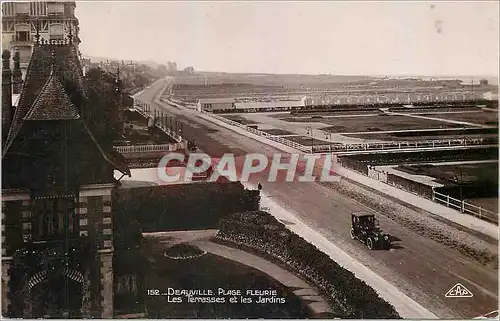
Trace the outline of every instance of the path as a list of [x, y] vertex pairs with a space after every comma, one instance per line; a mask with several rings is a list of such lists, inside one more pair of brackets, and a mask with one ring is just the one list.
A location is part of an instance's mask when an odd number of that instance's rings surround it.
[[[433, 218], [431, 214], [382, 195], [346, 179], [337, 184], [327, 184], [298, 182], [284, 183], [264, 182], [264, 192], [285, 209], [294, 213], [305, 222], [323, 238], [325, 247], [337, 246], [349, 257], [357, 261], [367, 269], [386, 282], [439, 317], [444, 318], [471, 318], [493, 310], [498, 304], [497, 292], [498, 288], [497, 272], [485, 267], [446, 245], [422, 234], [412, 226], [395, 219], [391, 216], [401, 217], [410, 222], [418, 222], [426, 231], [430, 229], [440, 237], [497, 253], [498, 247], [497, 242], [487, 241], [459, 226], [447, 224]], [[159, 110], [173, 114], [185, 123], [183, 135], [188, 139], [195, 139], [198, 146], [212, 156], [219, 157], [225, 153], [233, 153], [236, 157], [252, 153], [261, 153], [269, 157], [278, 153], [297, 153], [297, 151], [265, 140], [259, 136], [253, 136], [247, 131], [239, 130], [224, 123], [213, 121], [209, 115], [200, 114], [184, 108], [173, 107], [154, 100], [157, 93], [164, 87], [165, 81], [155, 84], [139, 97]], [[350, 221], [349, 212], [367, 211], [376, 214], [382, 227], [390, 233], [402, 239], [400, 248], [393, 251], [370, 251], [361, 243], [352, 241], [349, 236]], [[473, 298], [461, 300], [449, 300], [443, 296], [461, 277], [470, 281], [462, 281], [474, 294]], [[398, 300], [398, 295], [391, 296], [391, 291], [384, 291], [383, 298], [392, 303], [392, 299]], [[423, 314], [414, 313], [413, 318], [423, 318]], [[363, 275], [356, 275], [363, 280]]]
[[305, 301], [315, 314], [331, 313], [332, 311], [326, 301], [321, 297], [317, 291], [304, 281], [292, 273], [282, 268], [275, 264], [257, 256], [238, 249], [233, 248], [207, 241], [197, 241], [192, 243], [201, 249], [210, 253], [238, 262], [256, 269], [262, 271], [287, 287], [293, 289], [297, 289], [292, 292], [301, 298]]

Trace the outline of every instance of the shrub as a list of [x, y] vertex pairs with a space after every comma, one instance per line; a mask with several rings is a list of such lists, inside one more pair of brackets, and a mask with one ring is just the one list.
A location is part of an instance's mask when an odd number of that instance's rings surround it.
[[318, 288], [328, 299], [335, 311], [342, 311], [345, 318], [400, 318], [394, 307], [379, 297], [377, 293], [364, 282], [356, 278], [354, 274], [340, 266], [327, 255], [299, 236], [287, 230], [285, 226], [268, 213], [259, 211], [237, 213], [221, 219], [220, 228], [216, 238], [220, 240], [247, 247], [274, 259]]

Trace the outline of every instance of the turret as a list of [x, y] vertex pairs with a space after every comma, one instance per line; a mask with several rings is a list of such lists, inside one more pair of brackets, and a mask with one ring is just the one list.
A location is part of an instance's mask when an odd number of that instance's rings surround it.
[[12, 106], [12, 73], [10, 67], [10, 50], [4, 50], [2, 54], [2, 112], [2, 141], [5, 142], [9, 130], [13, 115]]

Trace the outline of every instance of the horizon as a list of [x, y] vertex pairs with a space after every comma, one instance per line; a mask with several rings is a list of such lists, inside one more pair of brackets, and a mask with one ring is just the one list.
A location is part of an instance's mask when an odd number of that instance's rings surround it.
[[[119, 2], [77, 2], [76, 14], [80, 21], [81, 50], [88, 56], [107, 57], [118, 60], [152, 61], [163, 64], [169, 61], [176, 61], [180, 70], [189, 65], [206, 72], [321, 75], [319, 74], [405, 76], [422, 75], [432, 77], [445, 75], [467, 77], [485, 76], [498, 78], [499, 2], [370, 2], [366, 3], [352, 2], [284, 2], [141, 2]], [[106, 28], [102, 28], [96, 21], [106, 21]]]
[[[421, 77], [430, 78], [436, 78], [440, 79], [447, 78], [453, 78], [457, 79], [462, 78], [472, 78], [476, 79], [483, 78], [487, 78], [499, 80], [499, 76], [494, 74], [484, 75], [479, 74], [475, 75], [440, 75], [396, 74], [343, 74], [321, 73], [314, 74], [282, 73], [256, 72], [249, 71], [245, 72], [231, 72], [216, 70], [197, 70], [195, 67], [195, 76], [204, 73], [234, 74], [263, 75], [274, 75], [281, 76], [279, 75], [302, 76], [321, 76], [344, 77], [370, 77], [377, 78], [386, 77], [423, 78]], [[154, 63], [159, 65], [168, 63], [164, 61], [145, 60], [123, 59], [112, 57], [99, 57], [83, 54], [84, 58], [91, 59], [98, 59], [122, 62], [131, 61], [137, 63], [142, 63], [144, 64], [148, 62]], [[181, 67], [178, 71], [182, 71]]]

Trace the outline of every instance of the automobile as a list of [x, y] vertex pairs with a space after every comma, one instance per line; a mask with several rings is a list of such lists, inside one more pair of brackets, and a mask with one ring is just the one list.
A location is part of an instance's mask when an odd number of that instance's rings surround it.
[[197, 150], [197, 146], [194, 140], [189, 140], [191, 141], [188, 141], [187, 145], [187, 149], [190, 151], [196, 152]]
[[384, 233], [380, 228], [377, 220], [374, 215], [370, 214], [360, 213], [352, 213], [351, 218], [352, 228], [351, 226], [350, 234], [352, 239], [357, 239], [365, 244], [370, 250], [377, 249], [389, 249], [391, 245], [390, 241], [391, 239], [389, 235]]

